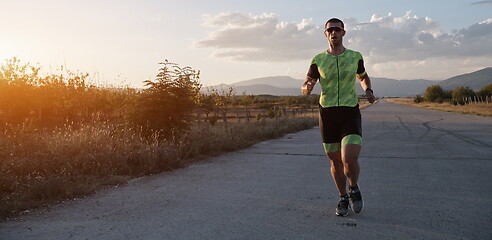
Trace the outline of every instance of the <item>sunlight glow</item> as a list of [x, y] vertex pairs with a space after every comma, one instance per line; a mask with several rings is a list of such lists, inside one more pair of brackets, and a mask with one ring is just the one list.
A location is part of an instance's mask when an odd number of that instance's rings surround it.
[[12, 55], [12, 51], [10, 50], [11, 46], [8, 46], [10, 45], [3, 42], [0, 42], [0, 63], [2, 63], [7, 59], [9, 59], [13, 57]]

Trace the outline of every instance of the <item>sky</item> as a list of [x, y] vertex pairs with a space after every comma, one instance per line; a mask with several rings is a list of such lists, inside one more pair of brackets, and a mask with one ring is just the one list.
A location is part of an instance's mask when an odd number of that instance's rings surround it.
[[54, 73], [62, 67], [74, 71], [89, 73], [91, 81], [97, 84], [108, 84], [120, 86], [143, 87], [143, 80], [154, 80], [160, 65], [165, 59], [200, 71], [200, 82], [206, 86], [228, 84], [261, 77], [286, 75], [299, 79], [304, 79], [312, 57], [328, 48], [327, 39], [323, 36], [324, 24], [330, 18], [335, 17], [343, 20], [347, 32], [343, 40], [345, 47], [362, 52], [368, 76], [392, 78], [401, 80], [412, 79], [444, 80], [450, 77], [492, 66], [492, 1], [462, 0], [415, 0], [409, 1], [387, 0], [345, 0], [341, 1], [325, 0], [296, 1], [286, 0], [229, 0], [172, 0], [0, 0], [0, 60], [3, 65], [6, 59], [17, 58], [25, 63], [40, 66], [48, 73]]

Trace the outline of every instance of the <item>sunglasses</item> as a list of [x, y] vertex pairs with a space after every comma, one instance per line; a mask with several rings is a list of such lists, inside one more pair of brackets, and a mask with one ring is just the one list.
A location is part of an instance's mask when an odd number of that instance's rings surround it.
[[330, 33], [331, 32], [340, 32], [344, 29], [340, 27], [330, 27], [326, 29], [325, 30], [325, 31]]

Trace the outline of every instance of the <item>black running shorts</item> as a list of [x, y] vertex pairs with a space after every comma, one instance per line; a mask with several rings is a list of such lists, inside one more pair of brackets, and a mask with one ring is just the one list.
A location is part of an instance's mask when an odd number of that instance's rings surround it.
[[362, 137], [361, 114], [360, 115], [359, 104], [354, 107], [348, 107], [344, 106], [338, 107], [332, 107], [324, 108], [319, 105], [320, 113], [319, 124], [322, 137], [323, 143], [340, 143], [344, 137], [350, 135], [354, 134]]

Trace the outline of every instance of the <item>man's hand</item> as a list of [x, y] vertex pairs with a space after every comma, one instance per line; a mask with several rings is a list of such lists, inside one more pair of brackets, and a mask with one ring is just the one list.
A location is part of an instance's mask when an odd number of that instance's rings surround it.
[[373, 93], [372, 89], [368, 88], [367, 90], [366, 88], [365, 94], [366, 92], [366, 96], [368, 100], [370, 103], [374, 103], [376, 99]]
[[305, 95], [309, 95], [312, 91], [314, 87], [314, 86], [316, 83], [316, 81], [309, 78], [307, 78], [304, 83], [302, 87], [302, 93]]

